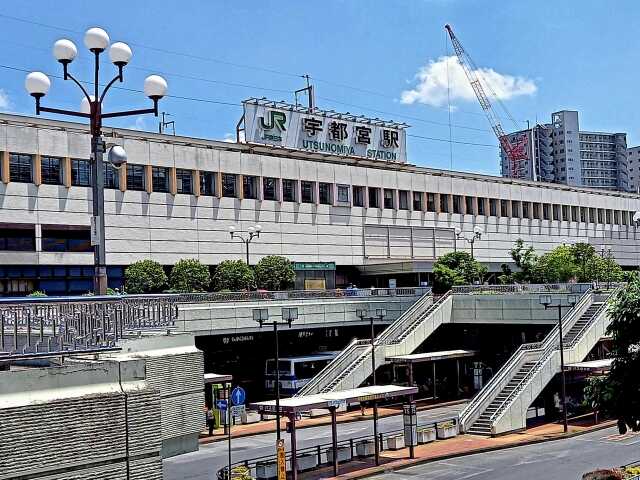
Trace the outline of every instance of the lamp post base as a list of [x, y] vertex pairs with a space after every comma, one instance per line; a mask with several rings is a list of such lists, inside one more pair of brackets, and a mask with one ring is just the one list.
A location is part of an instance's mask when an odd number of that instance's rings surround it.
[[106, 295], [107, 291], [107, 272], [106, 267], [95, 267], [94, 274], [94, 295]]

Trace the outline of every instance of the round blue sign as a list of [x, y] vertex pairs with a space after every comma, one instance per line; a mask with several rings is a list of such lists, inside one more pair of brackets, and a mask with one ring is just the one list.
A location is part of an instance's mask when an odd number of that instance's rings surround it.
[[246, 395], [246, 394], [245, 390], [241, 387], [236, 387], [232, 390], [231, 397], [232, 403], [235, 405], [241, 405], [245, 403]]

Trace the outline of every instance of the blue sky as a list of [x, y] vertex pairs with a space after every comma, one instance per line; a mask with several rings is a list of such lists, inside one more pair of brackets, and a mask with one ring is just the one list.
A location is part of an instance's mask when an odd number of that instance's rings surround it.
[[[444, 59], [453, 53], [442, 26], [448, 23], [522, 128], [528, 121], [549, 121], [552, 110], [579, 109], [582, 130], [627, 131], [629, 145], [639, 145], [637, 94], [640, 64], [633, 18], [640, 18], [640, 1], [614, 2], [581, 0], [546, 2], [447, 0], [417, 0], [227, 1], [120, 1], [42, 0], [22, 1], [4, 0], [0, 7], [0, 109], [31, 114], [34, 107], [23, 86], [25, 69], [60, 74], [60, 68], [51, 55], [51, 45], [59, 38], [69, 38], [77, 44], [81, 53], [70, 69], [81, 78], [90, 77], [90, 56], [82, 44], [82, 33], [90, 26], [102, 26], [114, 40], [130, 43], [135, 55], [126, 70], [124, 87], [141, 90], [144, 77], [157, 72], [168, 78], [170, 97], [163, 100], [160, 109], [170, 113], [178, 134], [217, 139], [230, 137], [241, 114], [240, 100], [253, 96], [292, 101], [293, 91], [304, 86], [302, 75], [309, 74], [317, 90], [318, 107], [410, 123], [408, 149], [410, 163], [437, 168], [450, 168], [452, 145], [453, 169], [498, 174], [498, 144], [456, 61]], [[74, 86], [56, 78], [44, 103], [64, 108], [77, 108], [80, 98]], [[145, 108], [148, 103], [141, 93], [113, 89], [104, 109]], [[156, 131], [158, 122], [151, 116], [121, 120], [110, 124]], [[449, 143], [449, 118], [446, 95], [448, 84], [452, 108], [451, 117], [453, 145]], [[514, 124], [504, 117], [504, 130], [513, 130]], [[103, 67], [105, 78], [112, 68], [106, 61]]]

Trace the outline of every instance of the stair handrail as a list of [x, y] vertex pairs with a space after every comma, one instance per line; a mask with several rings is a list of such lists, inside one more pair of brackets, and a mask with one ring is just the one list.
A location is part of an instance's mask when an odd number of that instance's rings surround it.
[[[519, 392], [523, 390], [529, 382], [546, 363], [550, 360], [553, 353], [559, 350], [559, 345], [557, 342], [558, 333], [552, 336], [553, 331], [548, 334], [548, 337], [552, 337], [552, 342], [546, 346], [535, 365], [531, 369], [520, 381], [518, 384], [490, 417], [490, 421], [492, 421], [504, 412], [511, 404]], [[591, 316], [589, 322], [585, 324], [570, 344], [563, 344], [563, 350], [574, 347], [580, 337], [580, 340], [584, 332], [596, 324], [592, 320], [597, 319], [606, 307], [606, 302], [603, 303]], [[578, 311], [574, 308], [570, 312]], [[583, 312], [578, 319], [582, 316]]]
[[[376, 343], [382, 343], [405, 323], [407, 319], [413, 315], [418, 309], [422, 308], [427, 301], [433, 298], [432, 291], [430, 290], [426, 293], [390, 325], [376, 337]], [[432, 306], [429, 304], [427, 309]]]
[[436, 302], [432, 303], [423, 313], [420, 317], [415, 319], [398, 335], [393, 338], [388, 344], [395, 344], [400, 343], [411, 333], [423, 322], [429, 318], [431, 314], [443, 305], [446, 301], [452, 294], [451, 290], [445, 294], [439, 297]]
[[[593, 322], [588, 322], [581, 328], [570, 343], [563, 342], [564, 344], [564, 349], [571, 348], [577, 344], [581, 340], [584, 335], [595, 323]], [[592, 318], [595, 319], [599, 317], [603, 310], [607, 308], [607, 300], [611, 297], [608, 297], [600, 306], [597, 311], [593, 314]], [[557, 344], [556, 347], [560, 347]], [[613, 295], [613, 293], [610, 294]]]
[[[489, 394], [494, 392], [496, 385], [501, 383], [507, 375], [511, 376], [512, 370], [520, 367], [520, 359], [526, 352], [539, 351], [548, 348], [553, 337], [557, 337], [558, 326], [557, 323], [541, 342], [526, 343], [521, 345], [511, 356], [495, 376], [493, 376], [481, 390], [463, 409], [460, 413], [461, 424], [464, 426], [468, 417], [482, 406]], [[573, 316], [581, 308], [583, 303], [589, 298], [591, 291], [590, 289], [582, 294], [575, 306], [566, 313], [563, 318], [563, 328], [565, 321], [568, 321], [568, 317]]]

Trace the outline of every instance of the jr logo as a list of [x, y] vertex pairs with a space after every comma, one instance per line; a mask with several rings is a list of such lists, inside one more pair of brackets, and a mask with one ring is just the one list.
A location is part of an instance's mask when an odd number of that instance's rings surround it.
[[264, 117], [259, 117], [261, 127], [265, 130], [271, 130], [277, 127], [281, 131], [285, 131], [286, 115], [285, 113], [276, 111], [269, 111], [269, 123], [266, 123]]

